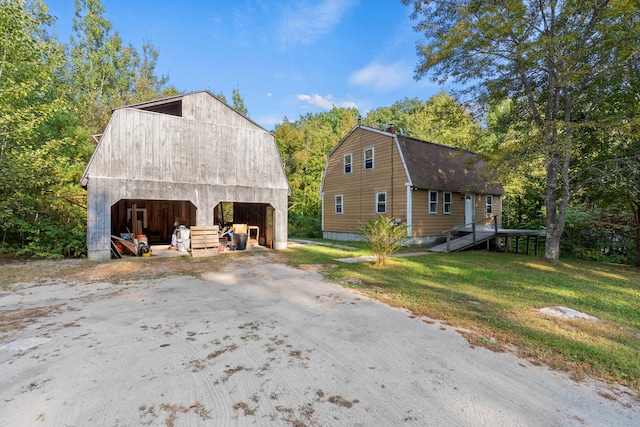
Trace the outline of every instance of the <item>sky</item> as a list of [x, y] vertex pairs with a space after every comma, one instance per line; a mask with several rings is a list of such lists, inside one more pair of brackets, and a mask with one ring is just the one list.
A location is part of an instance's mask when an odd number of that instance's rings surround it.
[[[416, 22], [410, 19], [410, 8], [397, 0], [213, 0], [205, 1], [183, 0], [102, 0], [106, 17], [126, 44], [131, 43], [141, 53], [144, 42], [150, 42], [159, 53], [155, 74], [168, 76], [172, 85], [184, 92], [206, 90], [222, 94], [232, 103], [232, 89], [237, 88], [243, 97], [250, 118], [269, 131], [286, 118], [293, 122], [306, 114], [327, 111], [334, 107], [356, 107], [363, 116], [372, 109], [389, 106], [406, 98], [426, 100], [447, 87], [436, 85], [426, 77], [418, 81], [413, 78], [418, 59], [415, 45], [423, 37], [412, 29]], [[72, 0], [45, 0], [51, 14], [58, 19], [52, 31], [61, 43], [69, 43], [75, 4]]]

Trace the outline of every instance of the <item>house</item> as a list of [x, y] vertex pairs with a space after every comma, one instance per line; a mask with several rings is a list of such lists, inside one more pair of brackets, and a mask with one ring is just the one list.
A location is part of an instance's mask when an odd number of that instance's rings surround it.
[[112, 116], [82, 177], [81, 185], [87, 189], [88, 209], [87, 249], [89, 259], [110, 259], [110, 236], [128, 232], [136, 228], [148, 237], [150, 244], [169, 244], [176, 224], [205, 226], [228, 222], [243, 223], [259, 229], [260, 244], [278, 249], [287, 248], [287, 207], [289, 187], [273, 135], [208, 92], [201, 91], [114, 109]]
[[473, 153], [397, 134], [392, 126], [384, 131], [357, 124], [329, 153], [322, 184], [322, 226], [324, 238], [336, 240], [358, 240], [362, 238], [358, 231], [360, 224], [367, 219], [375, 220], [378, 215], [387, 215], [408, 226], [407, 244], [433, 245], [443, 239], [442, 232], [453, 227], [474, 223], [491, 225], [494, 221], [493, 216], [497, 215], [498, 225], [501, 221], [501, 207], [504, 191], [501, 185], [492, 179], [492, 171]]

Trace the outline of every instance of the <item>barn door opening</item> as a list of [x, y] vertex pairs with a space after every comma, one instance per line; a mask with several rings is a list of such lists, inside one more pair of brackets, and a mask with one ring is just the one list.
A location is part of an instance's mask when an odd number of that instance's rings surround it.
[[214, 223], [220, 226], [220, 230], [230, 229], [236, 224], [242, 224], [247, 226], [249, 242], [257, 244], [261, 246], [269, 246], [273, 239], [273, 208], [271, 205], [262, 203], [251, 203], [229, 202], [224, 201], [218, 204], [214, 209]]
[[189, 201], [131, 199], [121, 199], [111, 207], [111, 231], [112, 235], [120, 236], [126, 233], [133, 233], [146, 235], [150, 244], [170, 244], [172, 235], [176, 225], [184, 225], [188, 227], [196, 224], [197, 208]]

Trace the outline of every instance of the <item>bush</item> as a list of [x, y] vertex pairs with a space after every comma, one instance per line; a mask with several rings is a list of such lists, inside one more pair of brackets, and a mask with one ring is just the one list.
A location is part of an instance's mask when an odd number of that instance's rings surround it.
[[631, 218], [624, 212], [617, 212], [613, 209], [604, 210], [598, 209], [583, 209], [572, 207], [567, 214], [567, 222], [561, 243], [561, 251], [565, 256], [592, 261], [601, 262], [633, 265], [636, 256], [635, 249], [635, 232]]
[[290, 237], [305, 238], [322, 238], [321, 219], [316, 216], [305, 215], [294, 212], [289, 212], [289, 228], [288, 233]]
[[360, 225], [359, 231], [365, 239], [366, 245], [376, 256], [376, 265], [381, 266], [385, 266], [388, 257], [399, 250], [401, 248], [403, 240], [407, 235], [407, 224], [398, 225], [393, 218], [383, 216], [379, 215], [375, 222], [370, 219]]

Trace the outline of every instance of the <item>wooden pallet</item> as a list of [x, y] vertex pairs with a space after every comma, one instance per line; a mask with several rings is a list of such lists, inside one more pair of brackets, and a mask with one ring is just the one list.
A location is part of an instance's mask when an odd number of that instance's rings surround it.
[[191, 244], [191, 252], [192, 256], [201, 256], [212, 255], [218, 252], [219, 240], [219, 227], [215, 225], [213, 226], [192, 226], [190, 234]]

